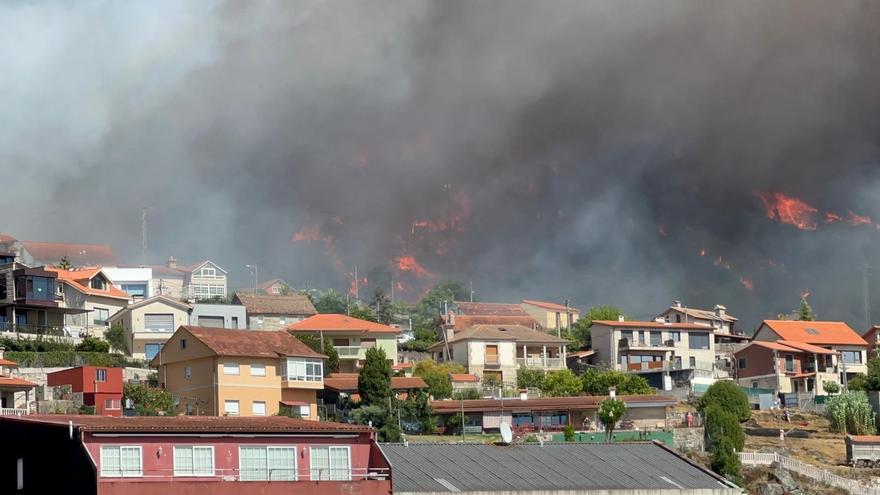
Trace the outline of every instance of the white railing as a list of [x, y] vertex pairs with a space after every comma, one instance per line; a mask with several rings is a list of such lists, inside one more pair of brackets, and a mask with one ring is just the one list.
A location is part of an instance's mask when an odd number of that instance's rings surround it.
[[739, 454], [741, 463], [746, 466], [769, 465], [776, 463], [785, 469], [831, 486], [841, 488], [854, 495], [880, 495], [880, 488], [871, 487], [854, 480], [837, 475], [831, 472], [803, 462], [775, 453], [756, 453], [744, 452]]
[[0, 416], [22, 416], [28, 414], [28, 409], [20, 408], [0, 408]]
[[548, 357], [546, 360], [541, 357], [530, 357], [528, 358], [517, 358], [516, 361], [519, 367], [555, 368], [560, 368], [564, 367], [563, 359], [554, 357], [555, 358]]
[[[198, 475], [199, 481], [230, 482], [247, 480], [256, 481], [267, 481], [266, 478], [273, 477], [273, 483], [284, 481], [313, 481], [317, 482], [326, 481], [353, 482], [389, 480], [390, 472], [389, 468], [373, 467], [371, 468], [358, 468], [342, 469], [336, 472], [328, 469], [315, 470], [299, 468], [295, 470], [276, 469], [268, 473], [259, 472], [242, 474], [242, 470], [237, 468], [215, 469], [211, 475]], [[128, 481], [132, 478], [146, 482], [192, 482], [192, 480], [181, 480], [179, 475], [175, 475], [173, 469], [151, 469], [145, 470], [139, 468], [125, 471], [117, 471], [107, 474], [99, 474], [100, 482], [113, 482]], [[293, 479], [279, 479], [281, 478], [295, 478]]]
[[360, 346], [334, 346], [334, 348], [337, 352], [340, 358], [358, 358], [362, 349]]

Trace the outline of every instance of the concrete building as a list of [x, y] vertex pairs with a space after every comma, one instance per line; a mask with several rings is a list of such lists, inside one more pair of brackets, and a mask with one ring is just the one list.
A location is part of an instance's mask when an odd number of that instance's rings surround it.
[[54, 335], [60, 336], [65, 334], [64, 325], [66, 315], [85, 313], [84, 309], [73, 309], [65, 307], [63, 286], [57, 281], [57, 273], [40, 267], [35, 268], [16, 261], [15, 255], [10, 253], [0, 253], [0, 330], [13, 336], [19, 334]]
[[283, 295], [285, 291], [290, 291], [290, 286], [285, 281], [279, 278], [275, 278], [257, 284], [257, 291], [268, 295]]
[[475, 325], [517, 325], [535, 329], [542, 328], [535, 319], [518, 304], [474, 302], [454, 301], [440, 317], [437, 326], [440, 338], [451, 330], [455, 333], [469, 328]]
[[522, 300], [520, 307], [527, 313], [542, 327], [548, 330], [569, 329], [579, 318], [579, 310], [568, 305], [559, 304], [550, 302], [531, 300]]
[[282, 407], [291, 408], [303, 418], [318, 420], [317, 391], [323, 389], [323, 368], [325, 356], [314, 351], [285, 331], [255, 331], [182, 326], [169, 339], [158, 355], [150, 363], [157, 368], [160, 385], [178, 397], [177, 412], [183, 414], [245, 416], [270, 416], [278, 414]]
[[194, 326], [224, 328], [237, 329], [247, 329], [247, 320], [245, 307], [241, 305], [227, 304], [216, 304], [196, 303], [192, 304], [189, 319], [189, 324]]
[[123, 328], [128, 346], [127, 354], [133, 358], [150, 360], [159, 353], [160, 349], [170, 337], [176, 328], [189, 324], [189, 316], [190, 306], [182, 302], [163, 296], [156, 296], [128, 306], [109, 318], [110, 325], [120, 324]]
[[131, 296], [113, 285], [113, 281], [109, 277], [101, 268], [93, 267], [81, 268], [69, 270], [47, 267], [47, 271], [55, 272], [63, 294], [65, 308], [81, 310], [81, 312], [66, 314], [64, 318], [65, 329], [73, 335], [88, 335], [101, 337], [109, 325], [109, 318], [131, 304]]
[[307, 296], [301, 294], [281, 295], [255, 295], [244, 292], [237, 292], [231, 303], [243, 305], [246, 310], [248, 320], [247, 328], [258, 330], [281, 330], [293, 323], [301, 321], [318, 313]]
[[157, 294], [171, 298], [198, 301], [217, 297], [225, 299], [228, 295], [228, 287], [227, 272], [214, 262], [207, 260], [191, 265], [179, 265], [175, 257], [170, 256], [165, 265], [154, 265], [150, 266], [153, 276], [152, 285]]
[[825, 382], [837, 383], [839, 389], [843, 388], [842, 378], [839, 368], [834, 364], [836, 351], [809, 344], [784, 340], [774, 341], [755, 340], [733, 354], [736, 365], [735, 377], [739, 385], [754, 388], [773, 389], [776, 394], [801, 393], [811, 392], [815, 395], [828, 395], [825, 391]]
[[[47, 374], [47, 386], [55, 388], [63, 388], [73, 396], [80, 397], [75, 402], [96, 408], [94, 413], [101, 416], [122, 416], [123, 378], [123, 368], [118, 368], [87, 366], [82, 366], [58, 371]], [[53, 394], [57, 399], [59, 394], [55, 393]]]
[[37, 385], [16, 375], [18, 364], [3, 357], [3, 350], [0, 348], [0, 416], [11, 415], [24, 415], [30, 413], [30, 405], [31, 399], [36, 397], [31, 392]]
[[465, 366], [468, 373], [479, 376], [483, 385], [494, 384], [515, 387], [517, 382], [516, 375], [519, 367], [534, 367], [549, 371], [566, 369], [566, 346], [568, 341], [542, 331], [518, 325], [476, 325], [456, 333], [451, 329], [447, 330], [446, 341], [441, 341], [428, 348], [435, 360], [456, 362]]
[[145, 299], [158, 295], [153, 286], [153, 272], [152, 268], [146, 267], [102, 267], [103, 271], [112, 281], [114, 286], [128, 294], [135, 303]]
[[240, 417], [116, 417], [50, 415], [0, 419], [0, 436], [16, 448], [0, 451], [0, 493], [22, 495], [69, 494], [120, 495], [188, 495], [201, 494], [224, 495], [387, 495], [391, 493], [390, 466], [376, 443], [374, 430], [366, 426], [312, 421], [283, 417], [244, 418]]
[[339, 356], [339, 373], [357, 373], [362, 366], [366, 356], [366, 351], [371, 348], [378, 348], [384, 350], [386, 356], [393, 366], [398, 364], [397, 338], [400, 332], [397, 328], [344, 315], [334, 314], [318, 314], [287, 326], [286, 329], [294, 335], [313, 335], [319, 338], [330, 338]]

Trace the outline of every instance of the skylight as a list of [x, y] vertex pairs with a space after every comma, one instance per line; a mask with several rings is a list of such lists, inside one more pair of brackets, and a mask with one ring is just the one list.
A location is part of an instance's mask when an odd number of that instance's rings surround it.
[[812, 327], [808, 327], [804, 330], [809, 334], [814, 335], [819, 335], [820, 333], [818, 329]]

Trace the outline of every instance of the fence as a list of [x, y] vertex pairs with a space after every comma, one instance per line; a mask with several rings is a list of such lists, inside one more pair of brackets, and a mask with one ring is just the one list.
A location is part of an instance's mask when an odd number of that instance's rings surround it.
[[742, 464], [750, 466], [779, 464], [782, 468], [834, 487], [841, 488], [854, 495], [880, 495], [880, 489], [862, 484], [856, 480], [845, 478], [828, 471], [794, 459], [774, 453], [752, 453], [744, 452], [739, 454]]

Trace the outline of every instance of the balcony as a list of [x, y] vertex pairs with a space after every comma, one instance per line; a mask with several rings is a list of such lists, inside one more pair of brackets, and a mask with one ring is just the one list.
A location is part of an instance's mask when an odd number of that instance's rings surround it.
[[59, 336], [65, 336], [64, 328], [61, 326], [35, 325], [29, 324], [20, 324], [10, 323], [0, 323], [0, 331], [4, 332], [30, 334], [36, 335]]
[[651, 361], [647, 362], [619, 364], [617, 370], [638, 373], [650, 373], [662, 371], [668, 371], [691, 370], [709, 372], [713, 372], [715, 368], [714, 363], [698, 361], [692, 364], [685, 362], [680, 363], [668, 361]]
[[618, 342], [620, 349], [641, 350], [656, 350], [671, 351], [675, 349], [676, 342], [674, 340], [658, 341], [653, 341], [653, 342], [636, 339], [625, 338], [621, 338]]
[[565, 367], [565, 364], [562, 358], [556, 357], [550, 357], [546, 358], [546, 362], [542, 357], [530, 357], [528, 358], [517, 358], [516, 361], [518, 367], [556, 369], [561, 369]]
[[359, 359], [361, 355], [361, 351], [365, 350], [359, 346], [334, 346], [334, 348], [337, 352], [340, 359]]
[[484, 369], [500, 369], [501, 367], [500, 359], [496, 356], [486, 356], [484, 363]]

